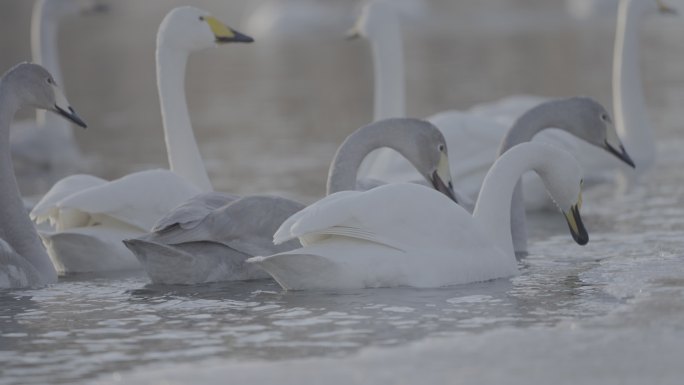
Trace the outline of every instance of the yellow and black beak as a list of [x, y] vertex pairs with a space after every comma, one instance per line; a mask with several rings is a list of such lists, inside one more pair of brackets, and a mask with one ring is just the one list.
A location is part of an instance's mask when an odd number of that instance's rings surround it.
[[664, 14], [677, 15], [678, 11], [675, 9], [665, 4], [664, 4], [662, 0], [656, 0], [658, 5], [659, 13]]
[[567, 222], [571, 233], [574, 240], [580, 245], [585, 245], [589, 242], [589, 237], [587, 232], [583, 224], [580, 214], [579, 208], [581, 204], [581, 200], [577, 205], [573, 205], [569, 211], [564, 213]]
[[439, 163], [437, 169], [430, 176], [430, 181], [435, 189], [444, 194], [455, 202], [459, 203], [456, 197], [453, 187], [449, 165], [448, 159], [445, 153], [441, 153]]
[[250, 43], [255, 40], [251, 37], [241, 33], [227, 26], [217, 19], [210, 16], [206, 16], [201, 19], [208, 24], [211, 30], [215, 37], [215, 41], [220, 44], [225, 43], [237, 42], [246, 43]]
[[78, 115], [70, 105], [61, 90], [57, 86], [53, 85], [53, 90], [55, 98], [55, 103], [53, 107], [53, 112], [54, 112], [71, 121], [81, 127], [87, 128], [86, 124]]
[[608, 143], [607, 139], [604, 143], [604, 145], [607, 150], [608, 151], [619, 159], [633, 168], [635, 168], [635, 164], [631, 158], [626, 151], [622, 144], [619, 145], [619, 149], [617, 149]]
[[345, 39], [348, 40], [354, 40], [358, 39], [362, 36], [358, 27], [356, 26], [354, 26], [354, 27], [348, 30], [345, 35]]

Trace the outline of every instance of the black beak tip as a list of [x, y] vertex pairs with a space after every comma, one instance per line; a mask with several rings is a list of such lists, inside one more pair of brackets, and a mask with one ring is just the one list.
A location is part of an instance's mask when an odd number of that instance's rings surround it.
[[586, 245], [589, 241], [589, 236], [587, 231], [583, 223], [581, 216], [577, 207], [573, 207], [571, 210], [572, 215], [577, 228], [576, 232], [570, 227], [571, 232], [572, 236], [576, 243], [582, 246]]
[[255, 42], [253, 38], [249, 36], [236, 31], [233, 31], [234, 35], [233, 37], [227, 37], [217, 36], [216, 38], [216, 42], [219, 43], [240, 42], [241, 43], [250, 43]]
[[68, 112], [56, 105], [55, 106], [55, 111], [60, 115], [77, 125], [83, 128], [87, 128], [87, 124], [81, 119], [71, 107], [68, 107]]

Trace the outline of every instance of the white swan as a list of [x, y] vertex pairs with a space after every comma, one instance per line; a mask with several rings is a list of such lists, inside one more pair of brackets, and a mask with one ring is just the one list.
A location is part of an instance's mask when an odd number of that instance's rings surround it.
[[510, 229], [510, 197], [517, 182], [524, 172], [534, 170], [539, 174], [566, 217], [573, 239], [582, 246], [589, 240], [580, 218], [582, 170], [572, 155], [551, 145], [539, 143], [525, 143], [512, 148], [495, 162], [485, 179], [478, 202], [472, 215], [440, 194], [415, 184], [390, 184], [365, 192], [344, 192], [333, 194], [310, 206], [286, 220], [273, 237], [277, 244], [297, 237], [304, 246], [298, 249], [266, 257], [255, 257], [247, 261], [263, 268], [284, 288], [290, 290], [315, 289], [347, 289], [400, 286], [433, 287], [474, 282], [516, 275], [517, 269]]
[[[470, 197], [475, 197], [488, 166], [494, 159], [502, 137], [510, 126], [523, 112], [544, 99], [528, 96], [521, 99], [512, 97], [496, 103], [476, 106], [470, 111], [446, 111], [427, 118], [442, 130], [454, 154], [451, 159], [453, 176], [459, 188]], [[613, 150], [620, 150], [620, 137], [625, 141], [624, 147], [633, 159], [638, 171], [646, 169], [653, 160], [653, 135], [646, 116], [640, 81], [637, 51], [636, 18], [650, 8], [657, 8], [664, 12], [672, 11], [655, 0], [623, 0], [618, 25], [613, 86], [615, 102], [617, 135], [614, 142], [609, 144]], [[376, 79], [376, 119], [386, 113], [404, 115], [403, 91], [382, 88], [387, 83], [402, 85], [403, 77], [401, 39], [397, 18], [390, 6], [382, 2], [373, 2], [366, 7], [353, 32], [369, 39], [373, 48]], [[612, 176], [618, 164], [593, 148], [561, 133], [544, 133], [546, 140], [562, 145], [575, 153], [581, 151], [580, 161], [583, 165], [588, 180], [604, 180], [607, 173]], [[366, 176], [394, 181], [408, 180], [412, 179], [410, 168], [390, 151], [382, 151], [369, 161], [369, 167], [362, 171], [362, 176]], [[537, 178], [524, 178], [524, 192], [535, 192], [534, 201], [543, 189]], [[475, 126], [478, 133], [477, 141], [451, 141], [451, 135], [460, 136], [459, 130], [475, 131]]]
[[[43, 193], [58, 180], [68, 175], [84, 170], [89, 162], [82, 154], [74, 138], [71, 126], [67, 121], [43, 110], [37, 110], [35, 119], [19, 121], [12, 123], [11, 147], [18, 182], [24, 195]], [[104, 6], [93, 0], [38, 0], [34, 3], [31, 24], [31, 47], [33, 62], [46, 68], [53, 76], [57, 84], [63, 87], [57, 44], [58, 28], [61, 21], [68, 16], [76, 14], [88, 14], [104, 10]]]
[[41, 231], [41, 236], [59, 272], [85, 272], [141, 268], [135, 257], [120, 241], [134, 237], [149, 231], [156, 220], [184, 201], [201, 192], [212, 191], [211, 185], [192, 131], [184, 93], [185, 66], [189, 53], [221, 43], [236, 42], [251, 42], [252, 39], [227, 27], [204, 11], [193, 7], [179, 7], [171, 11], [161, 23], [157, 38], [157, 78], [166, 145], [171, 170], [152, 170], [131, 174], [111, 182], [90, 176], [76, 175], [63, 179], [36, 205], [30, 216], [39, 223], [49, 221], [55, 231]]
[[23, 107], [41, 108], [58, 114], [83, 127], [86, 125], [73, 110], [47, 70], [36, 64], [23, 63], [11, 68], [0, 80], [0, 219], [0, 288], [26, 288], [46, 285], [57, 281], [57, 274], [39, 239], [38, 235], [25, 210], [14, 173], [10, 147], [10, 125], [17, 110]]
[[[138, 238], [124, 241], [127, 247], [134, 252], [153, 282], [165, 284], [195, 284], [207, 282], [250, 279], [268, 277], [266, 273], [252, 265], [245, 265], [243, 261], [252, 256], [274, 254], [301, 246], [296, 239], [277, 245], [272, 243], [273, 235], [283, 221], [305, 206], [283, 198], [268, 196], [256, 196], [240, 197], [228, 194], [208, 193], [193, 198], [172, 211], [158, 222], [152, 232]], [[387, 119], [360, 128], [350, 135], [339, 148], [331, 164], [327, 186], [327, 193], [356, 189], [358, 185], [356, 175], [363, 158], [375, 148], [387, 146], [403, 154], [426, 180], [436, 189], [454, 199], [448, 164], [446, 144], [442, 135], [432, 124], [414, 119]]]

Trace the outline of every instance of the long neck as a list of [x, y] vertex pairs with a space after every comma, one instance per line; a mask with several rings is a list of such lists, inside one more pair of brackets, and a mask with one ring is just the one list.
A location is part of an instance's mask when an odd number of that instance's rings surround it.
[[[554, 127], [562, 127], [564, 126], [557, 112], [562, 109], [562, 101], [550, 101], [533, 108], [520, 117], [502, 140], [499, 150], [498, 156], [505, 153], [508, 149], [518, 144], [531, 141], [535, 135], [545, 128]], [[512, 236], [513, 246], [516, 253], [527, 253], [527, 241], [528, 235], [524, 199], [521, 182], [517, 182], [512, 194], [510, 213], [510, 224], [508, 234]]]
[[157, 43], [157, 80], [167, 153], [171, 170], [194, 184], [205, 192], [214, 191], [206, 170], [195, 138], [193, 133], [186, 102], [184, 84], [187, 53], [179, 51], [167, 46], [161, 36]]
[[54, 283], [57, 279], [57, 274], [24, 207], [13, 170], [9, 140], [9, 130], [10, 124], [19, 105], [10, 88], [11, 84], [0, 82], [0, 236], [21, 256], [34, 266], [40, 273], [45, 283]]
[[376, 149], [385, 147], [394, 150], [398, 152], [408, 159], [407, 154], [402, 148], [402, 143], [397, 142], [402, 138], [406, 136], [396, 131], [405, 129], [404, 128], [386, 121], [385, 123], [376, 123], [372, 126], [367, 126], [351, 134], [339, 147], [332, 162], [329, 170], [327, 186], [327, 195], [340, 191], [355, 190], [357, 183], [357, 175], [361, 164], [369, 153]]
[[627, 151], [633, 159], [636, 165], [637, 171], [646, 169], [653, 163], [655, 154], [655, 146], [654, 137], [646, 109], [641, 82], [641, 75], [639, 59], [639, 23], [643, 10], [638, 0], [621, 0], [619, 7], [613, 67], [613, 94], [616, 129]]
[[405, 117], [405, 82], [403, 49], [400, 29], [396, 22], [388, 20], [382, 25], [383, 29], [371, 39], [371, 45], [373, 57], [374, 73], [374, 121], [388, 118]]
[[[63, 88], [64, 86], [61, 70], [59, 63], [58, 46], [58, 26], [59, 20], [52, 17], [46, 0], [39, 0], [34, 4], [31, 23], [31, 47], [33, 62], [44, 66], [52, 75], [58, 85]], [[52, 134], [57, 133], [69, 137], [73, 136], [73, 132], [68, 122], [57, 115], [49, 113], [41, 108], [36, 111], [36, 122], [39, 127], [46, 127], [50, 129]]]
[[472, 215], [486, 230], [492, 234], [493, 238], [501, 249], [508, 254], [513, 254], [514, 250], [511, 229], [511, 197], [520, 177], [534, 166], [535, 158], [540, 162], [539, 157], [535, 157], [535, 154], [523, 151], [517, 151], [513, 153], [509, 152], [503, 157], [499, 158], [490, 169], [484, 180]]

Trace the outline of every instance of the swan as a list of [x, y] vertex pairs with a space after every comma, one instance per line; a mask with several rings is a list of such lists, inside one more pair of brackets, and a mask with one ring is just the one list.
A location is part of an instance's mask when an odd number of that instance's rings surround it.
[[[66, 120], [38, 109], [35, 119], [16, 121], [11, 125], [11, 149], [19, 185], [24, 194], [43, 193], [58, 180], [75, 172], [83, 171], [89, 160], [83, 156], [74, 138], [71, 126]], [[57, 40], [59, 23], [67, 17], [76, 14], [90, 14], [103, 11], [105, 6], [93, 0], [38, 0], [34, 3], [31, 24], [31, 50], [34, 63], [42, 65], [51, 73], [57, 84], [63, 85], [59, 62]]]
[[190, 52], [228, 42], [252, 42], [251, 38], [229, 28], [203, 10], [192, 7], [178, 7], [169, 12], [161, 23], [157, 37], [157, 78], [166, 146], [171, 170], [148, 170], [127, 175], [112, 182], [88, 175], [75, 175], [59, 181], [32, 210], [31, 217], [38, 223], [49, 222], [52, 229], [39, 232], [59, 273], [138, 269], [140, 265], [133, 254], [121, 243], [123, 239], [139, 236], [150, 230], [157, 219], [184, 201], [202, 192], [213, 191], [192, 131], [184, 93], [184, 77], [187, 58]]
[[71, 107], [59, 88], [54, 79], [46, 69], [36, 64], [23, 63], [15, 66], [5, 73], [0, 80], [0, 191], [0, 246], [0, 288], [27, 288], [47, 285], [57, 281], [57, 273], [42, 245], [39, 237], [25, 210], [14, 173], [10, 145], [10, 125], [17, 110], [23, 107], [41, 108], [55, 113], [85, 128], [86, 125]]
[[580, 217], [582, 173], [581, 167], [570, 153], [547, 144], [530, 142], [517, 145], [500, 157], [487, 174], [473, 214], [439, 194], [420, 185], [409, 183], [388, 184], [365, 192], [347, 191], [328, 196], [287, 219], [274, 235], [274, 242], [279, 243], [298, 238], [304, 247], [270, 256], [249, 258], [246, 262], [264, 268], [285, 290], [324, 289], [351, 289], [402, 286], [429, 288], [468, 283], [512, 276], [518, 273], [509, 224], [511, 195], [518, 180], [526, 171], [533, 170], [540, 175], [552, 196], [564, 214], [574, 240], [581, 245], [588, 243], [588, 236]]
[[[615, 47], [613, 88], [616, 117], [615, 128], [618, 134], [607, 150], [615, 156], [615, 150], [624, 147], [636, 166], [637, 172], [643, 171], [653, 162], [654, 148], [653, 136], [646, 114], [639, 74], [636, 18], [650, 9], [658, 9], [662, 12], [673, 12], [657, 0], [623, 0], [620, 5], [620, 13]], [[451, 157], [453, 178], [471, 199], [475, 197], [488, 167], [494, 159], [502, 137], [515, 119], [524, 111], [545, 99], [526, 95], [523, 99], [513, 97], [494, 103], [476, 106], [469, 111], [446, 111], [426, 118], [442, 130], [455, 156]], [[363, 36], [369, 39], [373, 50], [376, 93], [375, 100], [375, 119], [379, 118], [388, 113], [403, 117], [404, 111], [403, 72], [401, 38], [397, 17], [391, 6], [380, 0], [366, 6], [358, 22], [351, 32], [351, 36]], [[562, 133], [543, 133], [546, 139], [582, 155], [577, 157], [583, 165], [588, 182], [605, 180], [607, 175], [613, 176], [617, 162], [612, 162], [603, 154]], [[368, 167], [363, 169], [361, 175], [393, 181], [402, 181], [412, 177], [410, 168], [390, 151], [383, 150], [368, 159]], [[475, 130], [477, 126], [479, 137], [477, 142], [466, 141], [452, 142], [450, 135], [459, 135], [458, 130]], [[539, 192], [544, 190], [537, 178], [524, 178], [523, 191]], [[546, 206], [537, 204], [535, 209]]]
[[[170, 284], [194, 284], [219, 281], [254, 279], [269, 277], [264, 271], [255, 266], [243, 264], [247, 258], [259, 255], [268, 255], [294, 249], [300, 246], [296, 238], [275, 246], [272, 241], [273, 235], [284, 220], [305, 207], [301, 204], [284, 198], [269, 196], [251, 196], [241, 197], [231, 194], [207, 193], [192, 198], [159, 220], [151, 232], [135, 239], [124, 240], [125, 245], [137, 256], [153, 283]], [[447, 149], [443, 136], [432, 124], [416, 119], [386, 119], [360, 128], [348, 136], [338, 149], [331, 163], [327, 185], [327, 194], [370, 187], [374, 182], [357, 181], [356, 174], [363, 158], [374, 149], [383, 146], [392, 148], [405, 156], [424, 178], [437, 190], [454, 199], [448, 166]]]

